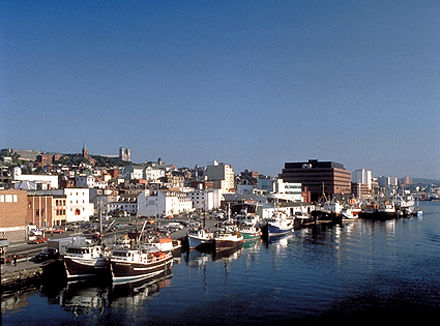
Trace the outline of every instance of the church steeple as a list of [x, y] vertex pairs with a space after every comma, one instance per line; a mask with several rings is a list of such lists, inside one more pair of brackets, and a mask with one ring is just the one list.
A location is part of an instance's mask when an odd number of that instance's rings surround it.
[[83, 147], [82, 151], [82, 155], [85, 159], [89, 159], [90, 158], [89, 155], [85, 141]]

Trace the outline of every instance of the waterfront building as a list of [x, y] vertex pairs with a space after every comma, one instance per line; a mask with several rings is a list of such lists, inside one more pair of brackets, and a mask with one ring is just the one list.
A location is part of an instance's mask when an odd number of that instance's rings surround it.
[[212, 164], [206, 167], [205, 175], [209, 181], [214, 181], [215, 188], [221, 189], [223, 193], [231, 193], [235, 192], [235, 177], [234, 172], [232, 168], [229, 164], [223, 163], [219, 163], [214, 160]]
[[200, 188], [194, 189], [192, 191], [188, 192], [188, 196], [191, 198], [192, 202], [193, 208], [206, 211], [212, 210], [220, 207], [222, 198], [222, 194], [220, 189], [204, 189]]
[[178, 191], [172, 191], [165, 189], [161, 189], [159, 190], [145, 190], [140, 193], [137, 198], [138, 206], [138, 212], [139, 216], [166, 216], [193, 211], [193, 207], [191, 198], [186, 193]]
[[372, 197], [373, 190], [368, 188], [368, 185], [363, 183], [353, 182], [351, 184], [351, 191], [353, 196], [358, 199], [362, 200], [371, 199]]
[[32, 195], [37, 196], [52, 196], [54, 197], [65, 196], [66, 200], [65, 205], [65, 213], [66, 217], [65, 219], [66, 223], [80, 222], [84, 221], [88, 221], [90, 216], [93, 216], [94, 206], [89, 200], [89, 188], [71, 188], [48, 190], [35, 191], [31, 192]]
[[66, 219], [67, 223], [86, 221], [88, 221], [90, 216], [93, 216], [94, 207], [89, 201], [89, 188], [67, 188], [63, 190], [63, 191], [66, 196]]
[[286, 182], [301, 183], [303, 187], [307, 187], [311, 194], [311, 201], [318, 201], [322, 195], [323, 190], [328, 197], [339, 197], [345, 195], [349, 195], [351, 192], [351, 172], [345, 169], [343, 164], [330, 161], [320, 161], [311, 159], [306, 162], [286, 162], [284, 168], [279, 176], [282, 179]]
[[7, 239], [11, 242], [16, 241], [22, 241], [26, 239], [26, 230], [27, 204], [27, 192], [23, 190], [0, 190], [0, 238]]
[[125, 194], [116, 197], [116, 201], [111, 201], [107, 203], [107, 212], [110, 213], [117, 211], [124, 211], [132, 215], [136, 215], [137, 213], [137, 194]]
[[29, 192], [27, 198], [28, 205], [27, 218], [27, 224], [35, 225], [38, 228], [51, 228], [55, 226], [62, 226], [66, 225], [67, 221], [66, 215], [67, 211], [66, 206], [66, 196], [62, 194], [40, 194]]

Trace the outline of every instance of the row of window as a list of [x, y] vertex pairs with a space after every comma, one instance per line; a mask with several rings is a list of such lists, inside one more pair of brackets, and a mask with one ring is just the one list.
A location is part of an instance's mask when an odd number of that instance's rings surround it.
[[7, 194], [5, 195], [0, 195], [0, 202], [4, 202], [9, 203], [14, 202], [18, 202], [18, 195], [14, 194]]

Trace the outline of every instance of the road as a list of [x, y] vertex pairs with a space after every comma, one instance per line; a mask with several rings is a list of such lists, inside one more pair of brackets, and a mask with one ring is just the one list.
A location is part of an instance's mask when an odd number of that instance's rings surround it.
[[[14, 243], [9, 245], [6, 252], [6, 256], [17, 254], [18, 255], [32, 257], [47, 247], [47, 243], [33, 244], [29, 244], [25, 242], [20, 242], [18, 243]], [[128, 225], [128, 220], [120, 229], [114, 232], [107, 232], [104, 238], [104, 242], [106, 245], [110, 245], [115, 242], [116, 239], [127, 232], [136, 228], [134, 224]], [[52, 239], [62, 238], [74, 236], [86, 236], [82, 232], [72, 231], [67, 231], [63, 233], [47, 234], [45, 235], [49, 240]], [[179, 220], [173, 219], [158, 219], [154, 225], [157, 228], [161, 228], [172, 222], [179, 222]], [[172, 239], [181, 239], [187, 235], [188, 228], [184, 228], [171, 234]], [[206, 224], [207, 227], [211, 228], [219, 221], [207, 219]], [[139, 219], [137, 227], [139, 233], [142, 229], [143, 221]], [[194, 221], [194, 219], [182, 219], [182, 221], [188, 223]]]

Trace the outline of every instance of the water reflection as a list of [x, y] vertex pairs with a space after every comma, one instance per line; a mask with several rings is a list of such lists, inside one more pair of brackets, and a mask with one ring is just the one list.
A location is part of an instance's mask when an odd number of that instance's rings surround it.
[[98, 313], [102, 314], [104, 308], [108, 303], [108, 297], [110, 290], [109, 286], [98, 287], [89, 282], [85, 282], [83, 283], [70, 283], [62, 290], [57, 298], [60, 305], [67, 311], [71, 312], [75, 315], [81, 315], [85, 314]]
[[66, 287], [62, 290], [56, 298], [56, 301], [67, 311], [77, 315], [103, 314], [108, 307], [129, 307], [133, 308], [138, 306], [144, 301], [158, 294], [160, 289], [171, 285], [172, 274], [167, 275], [163, 274], [161, 276], [127, 284], [118, 285], [114, 285], [107, 283], [93, 282], [89, 281], [85, 282], [68, 283]]
[[29, 304], [29, 303], [28, 299], [31, 294], [32, 293], [19, 293], [15, 295], [7, 296], [4, 297], [2, 292], [1, 307], [1, 312], [2, 316], [6, 311], [11, 310], [18, 310], [26, 308]]

